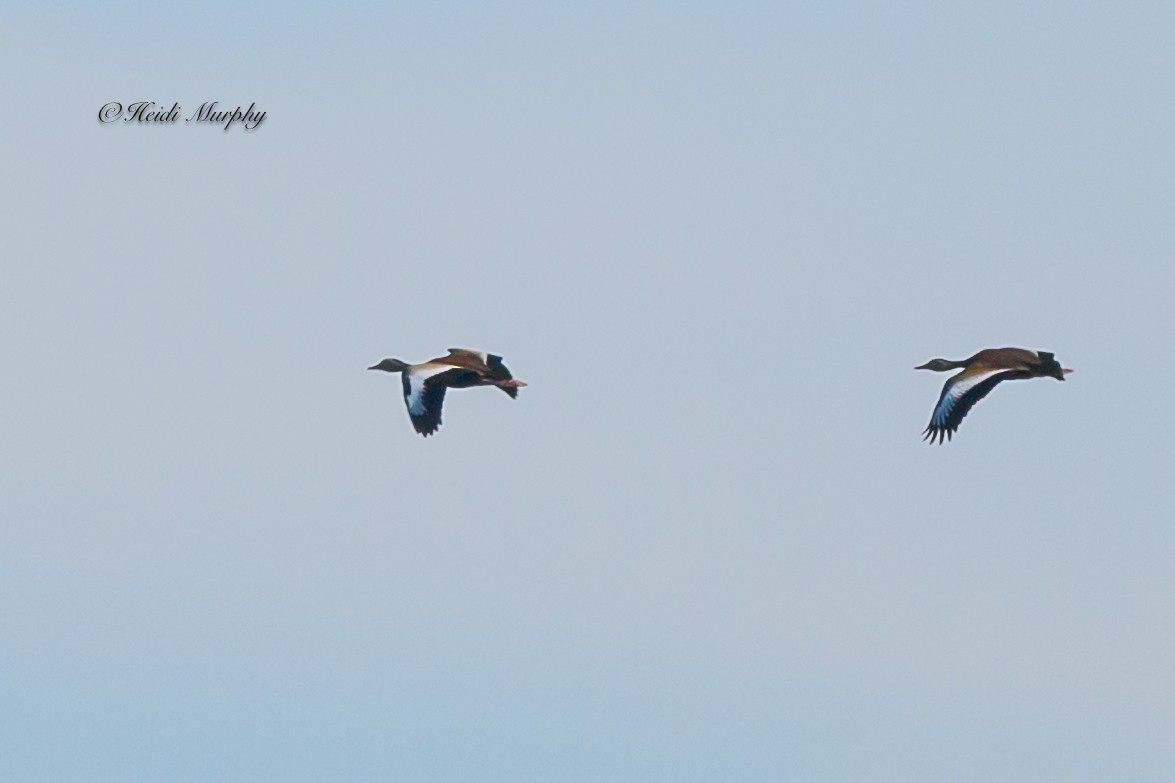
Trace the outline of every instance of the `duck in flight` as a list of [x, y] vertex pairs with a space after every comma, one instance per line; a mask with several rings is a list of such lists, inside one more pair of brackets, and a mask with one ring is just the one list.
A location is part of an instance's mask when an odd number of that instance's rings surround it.
[[448, 355], [419, 364], [411, 365], [397, 359], [388, 358], [367, 369], [402, 374], [403, 395], [413, 425], [417, 432], [426, 437], [436, 432], [441, 424], [441, 414], [447, 388], [466, 388], [474, 386], [497, 386], [512, 398], [516, 398], [520, 387], [527, 386], [525, 382], [514, 378], [502, 362], [502, 357], [471, 349], [451, 348]]
[[957, 369], [963, 369], [946, 381], [923, 438], [931, 443], [949, 440], [971, 408], [1002, 381], [1040, 377], [1051, 377], [1063, 381], [1071, 369], [1063, 368], [1055, 359], [1053, 353], [1016, 348], [984, 349], [965, 360], [955, 361], [937, 358], [915, 368], [941, 372]]

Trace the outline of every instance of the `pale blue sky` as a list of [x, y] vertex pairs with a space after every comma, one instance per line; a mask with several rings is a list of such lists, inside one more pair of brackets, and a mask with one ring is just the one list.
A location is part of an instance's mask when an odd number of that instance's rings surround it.
[[[0, 8], [0, 71], [4, 76], [0, 424], [0, 779], [30, 781], [1170, 781], [1175, 774], [1175, 491], [1171, 486], [1171, 344], [1175, 194], [1175, 8], [1166, 3], [908, 4], [605, 3], [577, 9], [537, 3], [164, 6], [19, 2]], [[421, 361], [459, 344], [498, 352], [529, 386], [515, 401], [485, 390], [453, 392], [438, 437], [413, 434], [394, 380], [363, 369], [386, 355]], [[952, 444], [931, 448], [919, 440], [943, 378], [911, 367], [1004, 344], [1054, 351], [1074, 376], [1005, 385], [974, 409]], [[269, 113], [259, 130], [99, 125], [96, 111], [110, 100], [256, 105]]]

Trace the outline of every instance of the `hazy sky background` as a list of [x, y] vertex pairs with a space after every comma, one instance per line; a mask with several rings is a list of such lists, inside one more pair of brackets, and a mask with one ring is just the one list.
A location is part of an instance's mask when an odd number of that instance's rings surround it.
[[[626, 3], [204, 4], [17, 2], [0, 7], [0, 73], [4, 73], [0, 416], [0, 779], [19, 781], [1169, 781], [1175, 777], [1175, 497], [1170, 459], [1175, 221], [1175, 7], [1168, 3]], [[424, 441], [411, 430], [395, 379], [363, 369], [386, 356], [422, 361], [456, 345], [496, 351], [529, 386], [515, 402], [487, 389], [451, 393], [439, 435]], [[919, 440], [944, 378], [911, 367], [1005, 344], [1054, 351], [1074, 375], [1001, 386], [941, 448]], [[269, 114], [260, 129], [98, 124], [105, 102], [256, 105]]]

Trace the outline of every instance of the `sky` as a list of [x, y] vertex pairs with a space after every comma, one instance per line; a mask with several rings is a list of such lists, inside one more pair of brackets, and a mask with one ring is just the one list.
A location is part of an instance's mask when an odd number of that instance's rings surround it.
[[[30, 781], [1170, 781], [1175, 774], [1175, 546], [1170, 407], [1175, 178], [1175, 8], [1165, 3], [668, 3], [190, 4], [17, 2], [0, 7], [0, 72], [4, 74], [0, 436], [0, 779]], [[1001, 345], [1053, 351], [1072, 376], [1003, 385], [973, 410], [951, 443], [930, 447], [919, 439], [945, 377], [912, 367]], [[411, 430], [396, 378], [364, 369], [387, 356], [421, 362], [457, 345], [493, 351], [528, 385], [515, 401], [489, 389], [451, 392], [440, 433], [424, 441]], [[258, 128], [99, 123], [102, 105], [146, 100], [192, 112], [206, 100], [268, 113]]]

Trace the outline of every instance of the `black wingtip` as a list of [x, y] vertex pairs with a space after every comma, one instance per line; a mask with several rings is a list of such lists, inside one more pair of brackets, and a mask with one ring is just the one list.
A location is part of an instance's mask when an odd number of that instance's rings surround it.
[[953, 435], [953, 431], [947, 428], [930, 425], [923, 431], [923, 441], [932, 444], [942, 444], [946, 441], [950, 441]]

